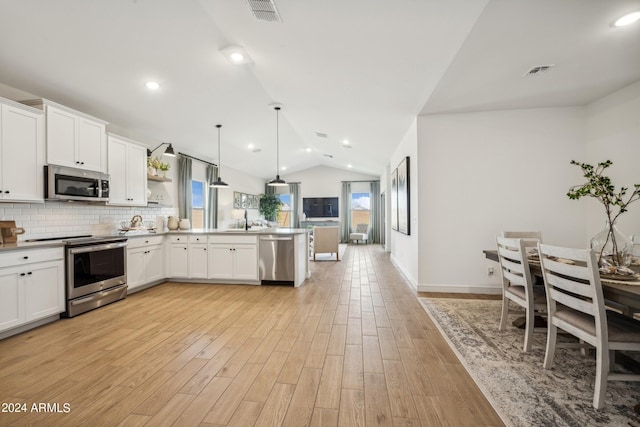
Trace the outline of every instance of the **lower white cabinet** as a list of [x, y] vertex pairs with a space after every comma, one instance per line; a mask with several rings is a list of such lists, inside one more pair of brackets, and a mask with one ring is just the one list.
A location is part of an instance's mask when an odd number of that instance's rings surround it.
[[5, 330], [53, 315], [65, 312], [64, 268], [64, 253], [62, 248], [11, 251], [0, 255], [0, 320], [0, 331]]
[[208, 271], [207, 236], [197, 235], [195, 236], [189, 236], [188, 249], [188, 277], [192, 279], [204, 279], [208, 278]]
[[214, 279], [220, 279], [258, 281], [258, 257], [257, 236], [225, 235], [211, 235], [209, 239], [209, 278]]
[[159, 281], [165, 278], [164, 261], [164, 253], [163, 236], [142, 236], [144, 237], [129, 238], [127, 250], [127, 281], [129, 290], [133, 290], [141, 286], [154, 282]]
[[169, 236], [168, 255], [168, 264], [169, 272], [168, 276], [174, 278], [188, 278], [188, 235], [181, 235], [179, 236]]

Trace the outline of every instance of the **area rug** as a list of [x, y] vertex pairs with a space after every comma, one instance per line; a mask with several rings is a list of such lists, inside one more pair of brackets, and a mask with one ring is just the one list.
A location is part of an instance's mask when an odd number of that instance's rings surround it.
[[[316, 261], [336, 261], [336, 257], [335, 253], [332, 254], [328, 253], [320, 253], [316, 254]], [[339, 246], [338, 250], [339, 260], [343, 260], [347, 248], [347, 244], [342, 244], [342, 242]], [[313, 260], [313, 254], [312, 253], [309, 260]]]
[[[447, 340], [469, 373], [507, 426], [640, 426], [640, 416], [634, 412], [634, 405], [640, 403], [640, 382], [608, 381], [604, 408], [596, 411], [592, 406], [595, 375], [595, 359], [592, 351], [586, 356], [581, 355], [579, 349], [557, 349], [553, 369], [547, 371], [542, 367], [546, 342], [546, 330], [535, 331], [532, 351], [522, 353], [524, 331], [513, 327], [510, 322], [519, 315], [512, 313], [507, 330], [498, 331], [501, 302], [494, 300], [446, 299], [441, 298], [419, 298], [421, 303]], [[561, 340], [572, 340], [567, 336], [561, 336]]]

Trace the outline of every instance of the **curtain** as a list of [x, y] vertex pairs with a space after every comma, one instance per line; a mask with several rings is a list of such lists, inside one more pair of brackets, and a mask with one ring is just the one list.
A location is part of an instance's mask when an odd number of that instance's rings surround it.
[[191, 221], [192, 217], [192, 160], [189, 158], [181, 155], [178, 160], [178, 200], [179, 218], [185, 218]]
[[380, 229], [380, 181], [372, 181], [370, 185], [370, 222], [371, 224], [369, 230], [369, 241], [373, 243], [381, 243], [380, 235], [381, 234]]
[[204, 227], [210, 229], [218, 227], [218, 189], [209, 186], [215, 182], [218, 177], [218, 167], [211, 164], [207, 165], [206, 174], [208, 190], [207, 204], [205, 212], [205, 216]]
[[291, 209], [292, 210], [291, 225], [292, 228], [300, 228], [300, 217], [299, 213], [300, 209], [300, 183], [289, 183], [289, 192], [291, 196], [291, 200], [292, 204]]
[[349, 236], [351, 232], [351, 182], [343, 182], [342, 185], [341, 197], [342, 201], [342, 208], [340, 214], [342, 218], [341, 227], [341, 243], [349, 242]]

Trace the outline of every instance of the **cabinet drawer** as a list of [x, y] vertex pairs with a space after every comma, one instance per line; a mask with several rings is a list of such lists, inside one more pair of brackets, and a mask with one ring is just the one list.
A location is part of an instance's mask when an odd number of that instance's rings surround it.
[[133, 238], [129, 237], [127, 244], [128, 248], [133, 249], [141, 247], [144, 247], [152, 245], [158, 245], [163, 243], [164, 236], [143, 236], [141, 237], [137, 237]]
[[182, 234], [184, 235], [175, 235], [169, 236], [169, 242], [173, 244], [174, 243], [182, 243], [186, 244], [188, 241], [189, 236], [186, 234]]
[[208, 240], [206, 235], [192, 235], [188, 237], [189, 244], [190, 243], [195, 244], [199, 243], [203, 243], [206, 244]]
[[10, 251], [5, 253], [0, 253], [0, 268], [4, 267], [25, 265], [27, 264], [62, 259], [64, 259], [64, 249], [62, 247], [58, 248], [35, 249]]
[[209, 235], [209, 243], [235, 244], [257, 244], [257, 236], [253, 235], [228, 235], [224, 234], [220, 235], [216, 234], [217, 235]]

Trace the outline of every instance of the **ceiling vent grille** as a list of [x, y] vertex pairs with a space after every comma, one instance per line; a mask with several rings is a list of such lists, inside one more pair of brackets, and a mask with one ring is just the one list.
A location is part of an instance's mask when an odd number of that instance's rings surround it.
[[277, 9], [275, 4], [273, 0], [246, 0], [249, 6], [256, 19], [260, 21], [273, 22], [281, 22], [282, 20]]
[[333, 155], [329, 154], [324, 154], [324, 158], [325, 157], [333, 159]]
[[328, 138], [328, 134], [320, 132], [315, 132], [315, 135], [319, 138], [326, 138], [324, 139]]
[[541, 65], [535, 66], [533, 67], [523, 74], [523, 77], [539, 76], [548, 72], [551, 68], [555, 67], [555, 64], [549, 64], [547, 65]]

